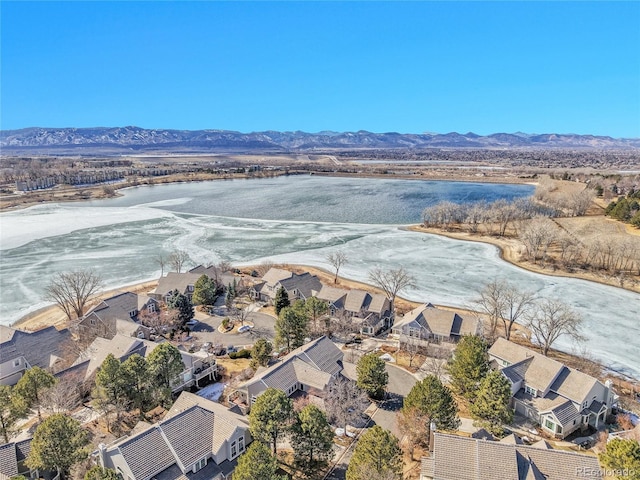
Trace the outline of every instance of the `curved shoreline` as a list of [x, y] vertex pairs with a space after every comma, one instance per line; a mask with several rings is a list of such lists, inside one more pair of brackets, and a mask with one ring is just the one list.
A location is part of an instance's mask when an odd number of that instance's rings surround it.
[[439, 229], [425, 227], [420, 225], [411, 225], [404, 228], [410, 231], [441, 236], [455, 240], [481, 243], [491, 245], [497, 248], [500, 259], [514, 266], [533, 273], [553, 277], [557, 277], [574, 278], [621, 289], [635, 293], [640, 293], [640, 285], [636, 285], [635, 288], [630, 288], [621, 286], [612, 279], [603, 278], [594, 273], [586, 272], [571, 273], [560, 270], [550, 271], [541, 267], [532, 265], [528, 262], [523, 262], [515, 259], [516, 253], [505, 244], [510, 239], [503, 239], [499, 240], [492, 237], [483, 236], [474, 236], [466, 232], [461, 233], [449, 232], [445, 232]]

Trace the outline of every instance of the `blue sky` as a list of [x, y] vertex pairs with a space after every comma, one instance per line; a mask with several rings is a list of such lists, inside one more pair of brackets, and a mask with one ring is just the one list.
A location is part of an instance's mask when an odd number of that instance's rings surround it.
[[92, 2], [1, 2], [1, 128], [118, 126], [133, 125], [148, 128], [260, 130], [437, 132], [505, 132], [598, 134], [619, 137], [640, 137], [640, 2], [313, 2]]

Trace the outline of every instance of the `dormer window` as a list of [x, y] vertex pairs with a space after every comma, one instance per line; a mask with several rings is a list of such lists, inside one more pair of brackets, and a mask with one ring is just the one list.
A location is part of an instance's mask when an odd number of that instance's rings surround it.
[[537, 395], [537, 390], [527, 385], [525, 385], [525, 393], [529, 394], [534, 397]]
[[207, 464], [207, 458], [205, 457], [199, 461], [194, 465], [193, 470], [194, 473], [204, 468]]

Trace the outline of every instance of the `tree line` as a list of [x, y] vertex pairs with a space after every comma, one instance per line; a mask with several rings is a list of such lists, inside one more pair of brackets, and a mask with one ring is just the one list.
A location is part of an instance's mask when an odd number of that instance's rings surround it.
[[605, 210], [605, 215], [609, 216], [625, 223], [629, 223], [638, 228], [640, 228], [640, 190], [632, 190], [626, 196], [622, 196], [608, 205]]

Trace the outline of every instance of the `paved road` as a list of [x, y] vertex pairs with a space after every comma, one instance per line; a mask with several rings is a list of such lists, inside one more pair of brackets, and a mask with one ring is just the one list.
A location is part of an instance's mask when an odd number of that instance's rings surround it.
[[387, 364], [387, 371], [389, 375], [388, 392], [387, 399], [381, 403], [379, 408], [372, 418], [376, 424], [390, 431], [400, 440], [402, 436], [398, 429], [396, 417], [398, 412], [402, 407], [404, 398], [415, 384], [417, 380], [412, 374], [391, 364]]
[[[391, 431], [395, 435], [400, 439], [400, 435], [396, 425], [396, 416], [398, 411], [402, 406], [403, 399], [409, 392], [417, 380], [412, 374], [391, 364], [387, 364], [386, 367], [389, 377], [388, 389], [389, 395], [387, 400], [379, 405], [381, 406], [372, 416], [373, 423]], [[349, 450], [340, 460], [327, 480], [344, 480], [346, 477], [346, 471], [355, 446], [352, 446]], [[355, 364], [348, 362], [344, 362], [344, 368], [343, 372], [348, 378], [356, 379], [356, 371]]]
[[200, 323], [193, 328], [192, 335], [197, 343], [211, 342], [212, 344], [233, 345], [248, 345], [252, 344], [259, 338], [265, 338], [271, 340], [275, 337], [274, 325], [275, 323], [275, 318], [269, 315], [258, 312], [252, 312], [248, 314], [247, 320], [253, 324], [254, 328], [248, 332], [242, 333], [220, 333], [218, 329], [225, 317], [221, 315], [208, 315], [202, 312], [197, 312], [195, 317]]

